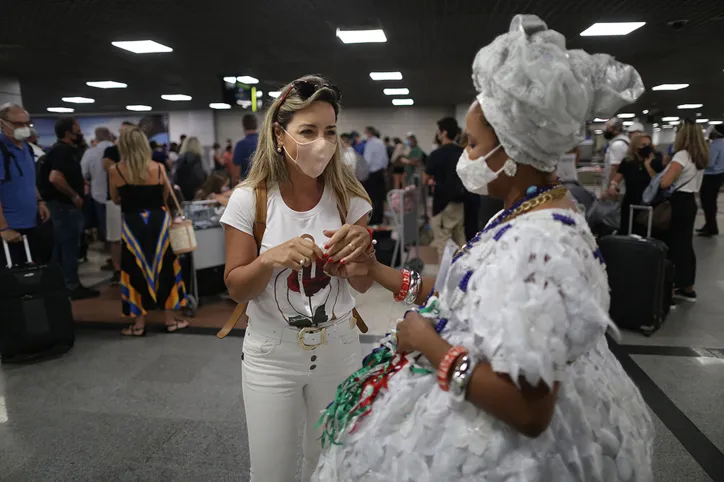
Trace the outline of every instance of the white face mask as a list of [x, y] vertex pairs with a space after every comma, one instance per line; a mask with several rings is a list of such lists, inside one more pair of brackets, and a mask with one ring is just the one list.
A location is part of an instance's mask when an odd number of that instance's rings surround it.
[[297, 165], [304, 174], [315, 179], [319, 177], [329, 163], [336, 150], [336, 144], [331, 143], [322, 137], [309, 142], [303, 143], [299, 142], [285, 130], [284, 131], [297, 145], [297, 155], [296, 159], [292, 158], [288, 151], [284, 148], [287, 154]]
[[488, 195], [488, 185], [498, 178], [499, 174], [502, 172], [511, 177], [515, 175], [517, 171], [517, 165], [511, 159], [507, 159], [502, 168], [496, 172], [489, 167], [486, 161], [489, 158], [502, 146], [500, 144], [484, 156], [473, 160], [469, 158], [468, 151], [464, 150], [457, 164], [456, 171], [466, 189], [474, 194], [484, 195]]
[[[31, 132], [29, 127], [25, 126], [24, 127], [16, 128], [13, 131], [13, 138], [17, 140], [22, 141], [30, 137], [31, 136]], [[8, 127], [12, 127], [9, 124], [3, 121]]]

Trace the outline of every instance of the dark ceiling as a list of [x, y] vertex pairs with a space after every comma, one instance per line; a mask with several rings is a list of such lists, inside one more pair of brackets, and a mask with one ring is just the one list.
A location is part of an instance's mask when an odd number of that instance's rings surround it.
[[[676, 112], [676, 104], [703, 102], [702, 115], [714, 119], [724, 118], [724, 97], [719, 93], [724, 77], [724, 0], [269, 0], [252, 2], [244, 0], [0, 0], [0, 72], [19, 77], [26, 108], [34, 114], [44, 113], [48, 106], [71, 106], [79, 113], [123, 111], [126, 104], [148, 104], [159, 110], [206, 108], [210, 102], [221, 102], [220, 76], [250, 74], [262, 80], [262, 90], [269, 91], [304, 73], [324, 73], [343, 90], [345, 106], [366, 107], [392, 106], [390, 97], [382, 95], [382, 87], [408, 87], [416, 105], [445, 105], [469, 102], [475, 94], [470, 77], [470, 67], [476, 51], [506, 29], [514, 13], [535, 13], [569, 38], [569, 47], [608, 53], [638, 68], [648, 88], [661, 83], [690, 83], [690, 88], [676, 92], [647, 92], [631, 111], [658, 108], [666, 115], [692, 115], [692, 111]], [[383, 27], [389, 42], [382, 44], [343, 45], [335, 36], [336, 27]], [[579, 37], [580, 32], [599, 21], [646, 21], [647, 25], [625, 37]], [[152, 39], [175, 49], [171, 54], [135, 55], [112, 46], [110, 41]], [[369, 71], [400, 70], [405, 78], [400, 82], [371, 82]], [[128, 89], [99, 90], [85, 86], [86, 80], [114, 80], [128, 83]], [[97, 99], [94, 105], [73, 105], [60, 102], [63, 96], [85, 96]], [[192, 102], [173, 103], [160, 99], [162, 93], [185, 93], [194, 97]], [[678, 31], [667, 24], [682, 18], [690, 22]]]

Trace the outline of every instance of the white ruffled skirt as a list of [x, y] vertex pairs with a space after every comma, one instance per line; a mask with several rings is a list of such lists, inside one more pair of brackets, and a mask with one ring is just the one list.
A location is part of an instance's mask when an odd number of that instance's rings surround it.
[[653, 480], [651, 465], [654, 432], [650, 414], [638, 390], [608, 348], [602, 336], [595, 347], [568, 366], [559, 390], [555, 413], [548, 429], [538, 438], [527, 438], [494, 417], [466, 402], [458, 404], [438, 388], [434, 375], [416, 375], [405, 369], [391, 378], [389, 390], [378, 395], [372, 411], [341, 444], [325, 448], [313, 479], [317, 482], [512, 482], [648, 482]]

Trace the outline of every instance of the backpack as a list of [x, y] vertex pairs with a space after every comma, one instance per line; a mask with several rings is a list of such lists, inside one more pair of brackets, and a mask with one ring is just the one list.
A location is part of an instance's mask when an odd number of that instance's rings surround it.
[[364, 182], [368, 180], [369, 174], [369, 167], [367, 162], [363, 157], [356, 153], [355, 176], [359, 182]]
[[12, 173], [10, 167], [11, 160], [14, 161], [15, 165], [19, 172], [22, 177], [23, 173], [13, 153], [10, 152], [6, 145], [2, 142], [0, 142], [0, 152], [3, 158], [3, 162], [4, 176], [2, 182], [8, 182], [12, 180]]
[[[267, 185], [263, 183], [254, 189], [256, 201], [255, 221], [253, 228], [253, 233], [257, 246], [257, 254], [259, 254], [264, 233], [266, 229], [267, 211]], [[246, 313], [248, 302], [237, 304], [232, 314], [221, 329], [216, 336], [220, 339], [226, 337], [241, 319], [244, 329], [248, 324], [248, 317]], [[368, 327], [355, 307], [352, 312], [357, 326], [362, 333], [367, 333]], [[346, 209], [338, 204], [338, 210], [342, 223], [346, 224]]]

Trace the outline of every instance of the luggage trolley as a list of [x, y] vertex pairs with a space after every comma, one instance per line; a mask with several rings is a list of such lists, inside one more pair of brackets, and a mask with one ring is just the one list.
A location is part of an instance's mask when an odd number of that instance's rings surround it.
[[415, 246], [418, 257], [420, 246], [420, 215], [421, 189], [412, 184], [404, 189], [390, 190], [387, 195], [388, 209], [387, 214], [397, 234], [393, 253], [391, 266], [396, 266], [398, 252], [402, 265], [422, 272], [425, 264], [418, 258], [410, 259], [411, 248]]

